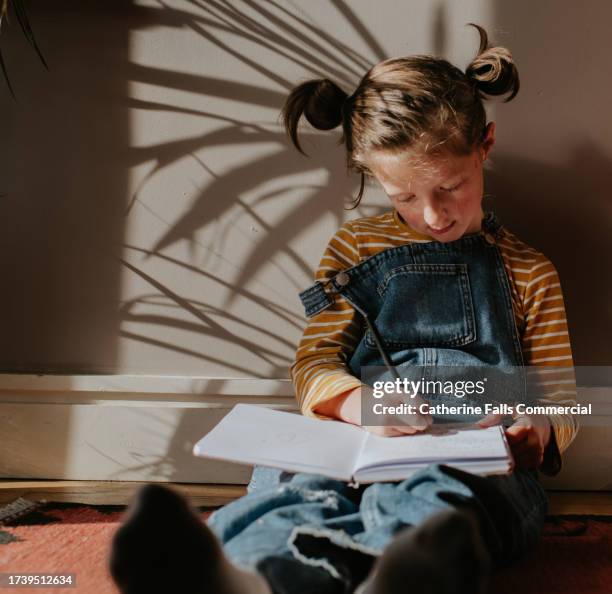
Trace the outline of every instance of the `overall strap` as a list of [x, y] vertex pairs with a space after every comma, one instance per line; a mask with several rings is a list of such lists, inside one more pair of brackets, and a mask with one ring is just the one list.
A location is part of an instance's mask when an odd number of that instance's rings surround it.
[[[348, 285], [350, 281], [351, 270], [364, 265], [366, 261], [362, 262], [337, 273], [332, 277], [324, 281], [317, 281], [309, 288], [299, 293], [299, 296], [305, 309], [305, 315], [309, 318], [324, 310], [332, 304], [336, 295], [342, 292], [342, 289]], [[493, 244], [495, 239], [499, 239], [503, 234], [503, 225], [492, 211], [488, 211], [482, 219], [482, 232], [488, 242]], [[381, 252], [369, 258], [370, 259], [379, 257]], [[388, 248], [395, 251], [399, 248]]]
[[492, 236], [496, 239], [499, 239], [503, 234], [503, 226], [499, 219], [496, 216], [493, 211], [488, 211], [485, 215], [482, 220], [482, 230], [486, 237], [487, 234]]
[[[310, 318], [330, 306], [334, 301], [335, 296], [341, 292], [342, 288], [349, 284], [350, 278], [346, 271], [340, 271], [333, 277], [323, 282], [317, 281], [313, 286], [299, 294], [301, 300], [305, 308], [306, 316]], [[364, 310], [355, 302], [351, 300], [350, 303], [362, 316], [371, 332], [378, 350], [385, 365], [394, 377], [400, 377], [395, 368], [391, 363], [383, 345], [383, 341], [376, 326], [370, 319], [368, 313]]]
[[[440, 249], [437, 241], [430, 244], [408, 244], [385, 250], [353, 266], [338, 272], [332, 277], [323, 281], [317, 281], [309, 288], [298, 294], [305, 308], [305, 315], [310, 318], [324, 310], [333, 304], [337, 295], [342, 294], [363, 318], [371, 333], [373, 339], [381, 358], [385, 365], [391, 372], [393, 377], [399, 377], [395, 367], [391, 364], [384, 341], [375, 323], [355, 298], [351, 298], [351, 291], [349, 285], [359, 281], [365, 270], [378, 269], [382, 259], [388, 255], [401, 253], [407, 256], [414, 250], [419, 252]], [[458, 241], [466, 242], [470, 245], [475, 245], [482, 241], [483, 236], [487, 244], [495, 244], [497, 239], [503, 236], [503, 226], [492, 211], [488, 211], [482, 219], [482, 233]]]

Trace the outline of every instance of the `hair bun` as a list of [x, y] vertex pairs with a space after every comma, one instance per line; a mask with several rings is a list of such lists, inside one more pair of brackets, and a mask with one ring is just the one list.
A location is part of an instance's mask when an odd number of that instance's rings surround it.
[[304, 115], [309, 123], [314, 127], [321, 130], [329, 130], [337, 127], [342, 121], [342, 107], [344, 102], [348, 95], [334, 83], [328, 79], [323, 79], [312, 81], [306, 85], [311, 85], [308, 95], [304, 111]]
[[297, 135], [298, 124], [302, 114], [314, 128], [321, 130], [330, 130], [341, 124], [343, 120], [343, 105], [348, 96], [340, 87], [328, 79], [313, 79], [300, 84], [290, 92], [281, 111], [284, 125], [293, 143], [301, 153], [305, 154], [300, 145]]
[[478, 54], [466, 69], [466, 75], [473, 83], [476, 89], [482, 94], [492, 96], [498, 96], [511, 92], [510, 96], [505, 99], [506, 102], [514, 98], [520, 89], [520, 82], [517, 69], [510, 51], [503, 47], [489, 47], [486, 31], [477, 24], [468, 23], [477, 28], [481, 39]]

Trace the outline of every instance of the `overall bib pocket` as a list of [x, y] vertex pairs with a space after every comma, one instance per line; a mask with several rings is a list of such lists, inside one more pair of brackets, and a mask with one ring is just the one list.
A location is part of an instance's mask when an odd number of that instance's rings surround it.
[[[456, 347], [466, 345], [476, 340], [476, 326], [467, 264], [422, 263], [401, 265], [388, 271], [377, 286], [377, 291], [381, 302], [380, 309], [375, 319], [376, 327], [382, 329], [382, 339], [387, 346], [401, 349], [419, 347]], [[376, 344], [369, 328], [365, 335], [365, 345], [376, 350]]]

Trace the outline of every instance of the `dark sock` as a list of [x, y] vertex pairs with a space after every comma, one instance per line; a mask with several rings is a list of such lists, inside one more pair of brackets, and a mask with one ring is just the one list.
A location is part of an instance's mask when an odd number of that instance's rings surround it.
[[402, 530], [387, 547], [377, 563], [373, 577], [365, 589], [363, 594], [400, 594], [407, 591], [422, 594], [475, 594], [483, 592], [490, 566], [490, 559], [482, 541], [478, 519], [472, 511], [466, 509], [460, 510], [453, 509], [433, 515], [421, 525]]
[[150, 594], [158, 592], [170, 593], [175, 592], [199, 594], [206, 592], [214, 592], [222, 553], [220, 545], [212, 533], [182, 496], [166, 487], [150, 484], [140, 490], [128, 513], [126, 521], [117, 531], [113, 540], [110, 561], [110, 572], [122, 594]]

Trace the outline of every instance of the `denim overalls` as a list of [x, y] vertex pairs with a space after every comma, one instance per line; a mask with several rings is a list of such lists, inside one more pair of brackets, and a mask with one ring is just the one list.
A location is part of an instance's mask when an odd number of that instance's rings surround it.
[[[402, 481], [357, 486], [315, 474], [286, 472], [256, 465], [245, 496], [212, 513], [207, 523], [223, 544], [226, 555], [235, 563], [265, 575], [275, 594], [350, 593], [365, 578], [376, 558], [401, 528], [418, 524], [431, 515], [451, 506], [471, 506], [482, 520], [485, 541], [495, 563], [500, 566], [519, 556], [537, 540], [547, 509], [547, 498], [534, 470], [517, 470], [509, 475], [481, 477], [444, 465], [431, 465]], [[413, 365], [434, 367], [450, 365], [523, 366], [519, 335], [516, 327], [508, 280], [497, 242], [502, 227], [491, 212], [482, 221], [482, 231], [448, 243], [433, 242], [408, 244], [384, 250], [337, 275], [325, 284], [319, 282], [300, 294], [308, 318], [332, 304], [335, 293], [341, 293], [363, 317], [367, 329], [347, 364], [353, 374], [360, 378], [362, 368], [381, 365], [391, 370]]]

